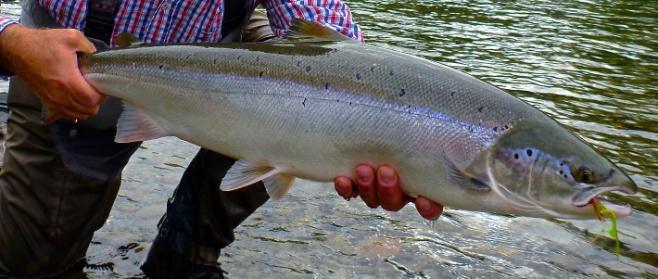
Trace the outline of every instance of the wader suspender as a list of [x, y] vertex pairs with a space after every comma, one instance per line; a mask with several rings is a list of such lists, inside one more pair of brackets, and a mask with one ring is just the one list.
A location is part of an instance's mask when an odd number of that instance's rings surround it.
[[84, 34], [88, 37], [100, 40], [108, 44], [112, 34], [115, 21], [115, 17], [118, 11], [120, 0], [89, 0], [87, 4], [86, 27], [85, 25]]
[[[121, 0], [89, 0], [87, 6], [86, 25], [83, 33], [88, 37], [100, 40], [108, 44], [112, 35], [116, 15], [118, 11]], [[240, 0], [223, 0], [224, 8], [222, 30], [222, 38], [229, 37], [229, 33], [236, 31], [240, 32], [250, 14], [246, 7], [250, 1]]]
[[240, 32], [243, 26], [246, 22], [247, 16], [251, 13], [246, 10], [246, 4], [251, 1], [237, 0], [224, 0], [223, 3], [224, 7], [224, 11], [222, 23], [222, 39], [228, 37], [230, 32], [236, 31]]

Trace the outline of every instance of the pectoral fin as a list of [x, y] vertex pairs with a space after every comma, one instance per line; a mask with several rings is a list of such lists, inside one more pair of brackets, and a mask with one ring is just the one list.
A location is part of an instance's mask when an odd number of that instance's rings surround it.
[[222, 180], [219, 188], [224, 191], [230, 191], [239, 189], [254, 184], [262, 180], [270, 197], [274, 199], [280, 199], [288, 192], [294, 181], [294, 177], [281, 173], [279, 169], [270, 166], [264, 165], [253, 164], [243, 160], [237, 160], [234, 164], [228, 171]]
[[487, 192], [491, 191], [491, 187], [484, 181], [480, 179], [466, 173], [459, 169], [451, 160], [444, 156], [444, 163], [446, 167], [448, 175], [451, 179], [459, 185], [473, 191], [482, 192]]

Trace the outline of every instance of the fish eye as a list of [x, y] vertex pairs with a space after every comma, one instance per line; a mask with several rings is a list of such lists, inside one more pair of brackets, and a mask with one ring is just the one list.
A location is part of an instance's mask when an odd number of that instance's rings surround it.
[[571, 173], [575, 181], [583, 183], [589, 183], [593, 181], [594, 175], [593, 171], [589, 168], [585, 166], [581, 166], [577, 171]]

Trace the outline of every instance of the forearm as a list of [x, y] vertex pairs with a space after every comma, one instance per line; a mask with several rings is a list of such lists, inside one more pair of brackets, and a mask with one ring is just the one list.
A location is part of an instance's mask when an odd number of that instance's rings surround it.
[[11, 60], [9, 57], [9, 53], [10, 43], [15, 34], [14, 34], [17, 30], [15, 29], [20, 29], [21, 27], [16, 21], [8, 18], [0, 17], [0, 76], [9, 76], [13, 75], [13, 72], [11, 64]]

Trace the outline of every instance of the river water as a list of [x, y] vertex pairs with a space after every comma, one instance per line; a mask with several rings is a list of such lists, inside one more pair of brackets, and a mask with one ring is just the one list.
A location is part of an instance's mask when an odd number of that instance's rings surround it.
[[[596, 221], [547, 220], [450, 210], [437, 222], [424, 221], [411, 206], [396, 213], [368, 209], [361, 201], [344, 201], [337, 196], [330, 185], [299, 181], [288, 197], [280, 201], [267, 203], [237, 229], [235, 242], [223, 251], [220, 260], [231, 278], [280, 277], [293, 278], [332, 277], [336, 278], [357, 277], [362, 278], [403, 277], [415, 278], [478, 277], [574, 278], [595, 277], [658, 278], [658, 1], [436, 1], [351, 0], [350, 4], [356, 19], [366, 32], [368, 42], [437, 61], [461, 70], [504, 89], [545, 112], [579, 135], [628, 172], [640, 187], [640, 192], [632, 196], [612, 195], [613, 199], [634, 205], [634, 215], [620, 220], [621, 256], [614, 255], [614, 244], [605, 231], [609, 224]], [[164, 211], [165, 204], [184, 168], [195, 152], [196, 147], [173, 138], [146, 142], [127, 166], [123, 185], [107, 223], [96, 235], [88, 253], [89, 266], [84, 269], [93, 278], [140, 276], [138, 265], [145, 255], [156, 232], [156, 222]], [[20, 12], [16, 3], [3, 3], [0, 12], [16, 16]], [[0, 91], [6, 91], [6, 82], [0, 81]]]

